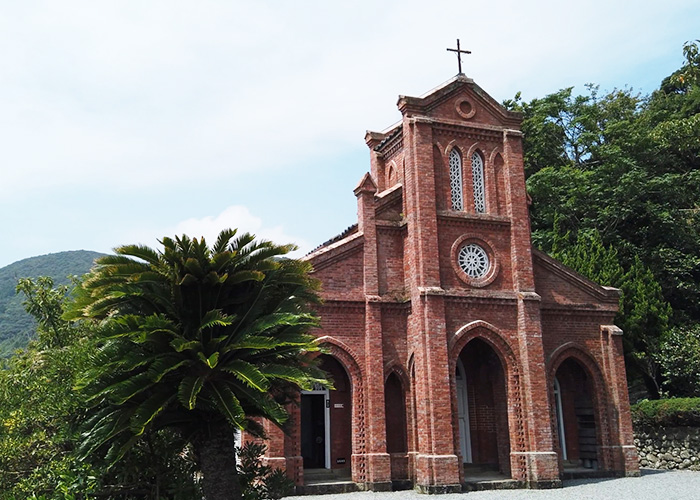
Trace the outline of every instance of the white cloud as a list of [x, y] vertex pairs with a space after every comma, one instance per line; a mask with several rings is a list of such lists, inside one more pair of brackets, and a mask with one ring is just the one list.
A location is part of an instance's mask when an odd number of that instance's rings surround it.
[[239, 233], [248, 232], [254, 234], [257, 238], [269, 240], [279, 244], [295, 243], [299, 248], [294, 255], [303, 254], [311, 250], [311, 245], [301, 238], [287, 234], [282, 226], [267, 226], [261, 218], [252, 214], [247, 207], [238, 205], [228, 207], [218, 215], [199, 218], [190, 218], [177, 224], [171, 234], [186, 234], [193, 237], [204, 236], [207, 241], [213, 243], [221, 230], [229, 228], [237, 229]]
[[300, 257], [312, 250], [312, 245], [303, 238], [288, 234], [281, 225], [269, 225], [261, 218], [251, 213], [247, 207], [240, 205], [233, 205], [226, 208], [219, 214], [187, 219], [181, 221], [170, 227], [158, 230], [143, 227], [130, 231], [119, 240], [132, 243], [137, 242], [157, 248], [159, 247], [157, 240], [164, 236], [174, 237], [185, 234], [193, 238], [205, 238], [209, 245], [213, 244], [221, 231], [228, 228], [237, 229], [239, 234], [246, 232], [254, 234], [257, 239], [269, 240], [279, 244], [293, 243], [299, 247], [296, 251], [289, 253], [293, 257]]

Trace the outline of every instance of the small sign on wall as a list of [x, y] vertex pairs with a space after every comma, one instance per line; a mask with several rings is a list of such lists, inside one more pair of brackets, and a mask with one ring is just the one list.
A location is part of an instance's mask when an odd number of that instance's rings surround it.
[[334, 406], [335, 409], [342, 409], [344, 408], [344, 404], [342, 403], [335, 403]]
[[336, 460], [336, 464], [344, 464], [346, 463], [346, 459], [344, 458], [337, 458]]

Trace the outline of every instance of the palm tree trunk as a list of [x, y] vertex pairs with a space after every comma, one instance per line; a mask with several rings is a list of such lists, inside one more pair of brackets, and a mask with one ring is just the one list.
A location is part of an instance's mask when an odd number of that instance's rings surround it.
[[202, 488], [206, 500], [237, 500], [242, 498], [236, 466], [236, 460], [234, 438], [234, 432], [226, 422], [212, 423], [193, 444], [196, 459], [203, 475]]

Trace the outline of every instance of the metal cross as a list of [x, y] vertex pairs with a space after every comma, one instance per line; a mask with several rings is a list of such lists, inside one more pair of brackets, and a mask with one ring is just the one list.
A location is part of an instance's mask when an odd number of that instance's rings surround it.
[[462, 74], [461, 55], [463, 53], [467, 54], [471, 54], [471, 51], [463, 50], [460, 49], [460, 41], [461, 40], [457, 39], [457, 49], [455, 49], [447, 48], [447, 52], [448, 51], [456, 52], [458, 60], [458, 64], [459, 74]]

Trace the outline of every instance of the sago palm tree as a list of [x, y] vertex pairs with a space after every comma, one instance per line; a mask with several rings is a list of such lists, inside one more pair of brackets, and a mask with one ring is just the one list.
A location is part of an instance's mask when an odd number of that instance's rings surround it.
[[87, 424], [82, 452], [89, 454], [104, 452], [109, 461], [119, 460], [145, 433], [173, 427], [190, 443], [203, 476], [202, 487], [207, 500], [240, 497], [234, 449], [234, 430], [245, 430], [259, 434], [263, 431], [255, 417], [264, 417], [281, 426], [287, 417], [284, 406], [295, 391], [309, 389], [317, 382], [328, 385], [325, 375], [310, 359], [308, 354], [319, 350], [308, 330], [318, 324], [308, 305], [317, 300], [316, 282], [309, 277], [309, 264], [282, 256], [295, 247], [280, 246], [264, 241], [256, 241], [251, 234], [236, 235], [236, 230], [224, 230], [210, 249], [204, 240], [189, 237], [163, 238], [161, 252], [138, 244], [115, 249], [116, 255], [100, 258], [83, 282], [71, 316], [100, 320], [100, 347], [92, 370], [86, 374], [82, 388], [90, 394], [94, 410]]

